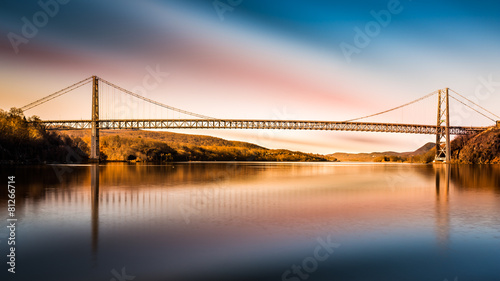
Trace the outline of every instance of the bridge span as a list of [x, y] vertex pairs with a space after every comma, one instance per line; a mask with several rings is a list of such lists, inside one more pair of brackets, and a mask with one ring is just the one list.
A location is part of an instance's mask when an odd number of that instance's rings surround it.
[[[235, 119], [153, 119], [149, 120], [131, 119], [125, 119], [123, 120], [99, 120], [97, 127], [102, 130], [133, 129], [261, 129], [284, 130], [315, 130], [338, 131], [375, 132], [436, 135], [436, 134], [445, 132], [446, 126], [419, 125], [411, 124], [354, 122], [340, 121], [313, 121], [291, 120], [257, 120]], [[52, 121], [40, 121], [48, 130], [75, 130], [92, 129], [93, 120], [56, 120]], [[471, 127], [449, 126], [449, 135], [465, 135], [486, 130], [489, 127]]]
[[[458, 93], [448, 88], [437, 90], [420, 98], [400, 106], [370, 115], [345, 121], [316, 121], [294, 120], [261, 120], [227, 119], [214, 118], [173, 107], [137, 94], [96, 76], [92, 76], [22, 107], [21, 110], [26, 111], [59, 97], [88, 84], [92, 84], [92, 104], [90, 120], [57, 120], [35, 121], [49, 130], [82, 130], [87, 129], [91, 130], [91, 159], [99, 161], [99, 130], [138, 129], [258, 129], [281, 130], [316, 130], [391, 133], [436, 135], [436, 162], [449, 162], [451, 155], [450, 135], [464, 135], [485, 131], [489, 127], [450, 126], [450, 99], [454, 99], [470, 109], [499, 124], [500, 116], [496, 115]], [[436, 125], [428, 125], [393, 123], [359, 122], [363, 120], [403, 108], [436, 95], [438, 96], [437, 119]], [[102, 113], [107, 114], [103, 107], [100, 111], [100, 101], [111, 99], [111, 112], [116, 108], [115, 92], [121, 97], [132, 98], [143, 102], [148, 105], [168, 110], [197, 118], [195, 119], [151, 119], [151, 117], [131, 117], [129, 111], [126, 116], [102, 118]]]

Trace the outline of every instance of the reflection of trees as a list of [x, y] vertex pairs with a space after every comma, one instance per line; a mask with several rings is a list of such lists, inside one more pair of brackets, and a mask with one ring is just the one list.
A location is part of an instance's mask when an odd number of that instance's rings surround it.
[[[3, 175], [5, 172], [16, 176], [16, 209], [23, 210], [28, 201], [36, 209], [39, 204], [46, 201], [49, 198], [54, 201], [68, 201], [76, 199], [72, 189], [76, 186], [89, 186], [88, 172], [88, 167], [79, 167], [64, 165], [47, 165], [43, 166], [25, 166], [11, 167], [2, 172]], [[2, 203], [7, 201], [7, 189], [0, 189], [0, 197]], [[23, 212], [18, 212], [18, 216], [23, 216]]]
[[260, 172], [249, 165], [238, 165], [231, 163], [212, 163], [208, 165], [201, 163], [187, 163], [167, 165], [137, 165], [133, 164], [129, 165], [120, 163], [101, 166], [101, 184], [115, 186], [125, 185], [133, 189], [139, 186], [155, 185], [170, 186], [182, 184], [188, 184], [203, 183], [219, 181], [237, 177], [251, 177]]
[[[133, 165], [121, 164], [100, 166], [100, 179], [101, 185], [122, 186], [133, 188], [140, 186], [161, 184], [167, 186], [172, 185], [197, 183], [226, 180], [237, 177], [252, 177], [259, 173], [259, 169], [255, 169], [250, 165], [236, 165], [232, 163], [214, 163], [207, 165], [200, 163], [187, 163], [161, 166]], [[50, 165], [46, 166], [30, 166], [20, 167], [11, 170], [18, 180], [16, 191], [18, 198], [28, 198], [34, 202], [46, 200], [49, 193], [56, 198], [61, 197], [65, 199], [71, 196], [71, 189], [79, 188], [86, 189], [91, 185], [89, 176], [92, 166], [88, 165]], [[0, 189], [0, 198], [7, 199], [7, 189]], [[24, 200], [19, 200], [18, 207], [22, 207]]]
[[449, 203], [450, 183], [454, 191], [458, 192], [471, 191], [480, 191], [485, 192], [500, 193], [500, 165], [452, 165], [440, 164], [434, 166], [436, 181], [436, 229], [438, 242], [444, 247], [448, 244], [450, 227], [450, 209]]
[[[49, 166], [17, 167], [14, 172], [18, 180], [16, 204], [21, 212], [27, 204], [37, 213], [37, 208], [55, 208], [83, 214], [85, 219], [91, 218], [93, 249], [97, 249], [99, 214], [104, 225], [114, 221], [119, 222], [142, 221], [153, 224], [155, 219], [161, 221], [165, 219], [175, 222], [183, 219], [182, 211], [191, 212], [191, 218], [219, 220], [245, 218], [238, 221], [279, 220], [283, 217], [295, 217], [297, 222], [319, 221], [323, 219], [345, 221], [362, 218], [382, 218], [394, 215], [392, 207], [407, 200], [413, 203], [412, 189], [403, 188], [408, 180], [414, 181], [411, 186], [429, 185], [429, 179], [436, 177], [436, 196], [435, 211], [437, 235], [441, 241], [446, 241], [448, 236], [449, 220], [448, 200], [449, 190], [458, 192], [480, 190], [487, 193], [500, 193], [500, 166], [440, 165], [336, 165], [299, 164], [287, 163], [278, 164], [217, 162], [213, 163], [175, 163], [171, 165], [140, 165], [119, 163], [98, 166], [84, 165], [76, 166]], [[7, 195], [5, 190], [0, 190], [0, 197], [6, 202]], [[387, 177], [394, 184], [389, 194]], [[59, 178], [56, 171], [65, 171]]]
[[[207, 165], [203, 163], [188, 163], [154, 166], [127, 164], [116, 164], [100, 165], [100, 181], [102, 185], [135, 189], [141, 186], [173, 186], [226, 181], [232, 179], [243, 180], [264, 175], [262, 165], [258, 163], [241, 165], [227, 162], [223, 163], [211, 163]], [[47, 192], [55, 193], [55, 196], [70, 197], [71, 189], [78, 188], [86, 189], [90, 186], [89, 177], [91, 166], [68, 166], [57, 165], [51, 166], [18, 167], [14, 172], [19, 181], [19, 185], [16, 191], [19, 197], [28, 198], [34, 202], [46, 199]], [[496, 193], [500, 193], [500, 165], [450, 165], [450, 179], [457, 190], [490, 190]], [[408, 172], [420, 174], [424, 178], [434, 177], [434, 168], [430, 165], [414, 165], [415, 169], [408, 170], [406, 165], [401, 166], [395, 165], [372, 167], [373, 172], [389, 173]], [[280, 169], [278, 165], [272, 167], [272, 174], [267, 167], [265, 175], [270, 176], [279, 175], [281, 170], [285, 175], [288, 171]], [[357, 169], [361, 172], [366, 172], [366, 167], [359, 167], [353, 166], [345, 168], [347, 173]], [[0, 198], [7, 199], [7, 193], [3, 188], [0, 192]], [[311, 166], [307, 172], [316, 173]], [[343, 167], [337, 167], [335, 171], [343, 171]], [[304, 166], [296, 171], [305, 172]], [[19, 207], [22, 208], [23, 200], [19, 200]], [[283, 164], [283, 166], [293, 167], [293, 164]], [[317, 172], [321, 173], [321, 168], [317, 168]]]
[[[449, 166], [450, 180], [454, 187], [457, 191], [474, 190], [490, 191], [496, 193], [500, 193], [500, 165], [481, 165], [454, 164], [445, 166]], [[427, 165], [417, 166], [410, 172], [416, 172], [427, 178], [433, 177], [437, 168], [445, 165], [438, 164], [436, 165]], [[405, 167], [401, 169], [407, 169]]]
[[455, 186], [458, 191], [465, 190], [478, 190], [487, 191], [489, 190], [495, 193], [500, 193], [500, 165], [451, 165], [451, 180]]

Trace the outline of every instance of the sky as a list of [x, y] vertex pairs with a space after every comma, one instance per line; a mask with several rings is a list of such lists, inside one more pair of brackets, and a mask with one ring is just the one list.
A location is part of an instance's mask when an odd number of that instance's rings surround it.
[[[499, 115], [500, 95], [500, 3], [493, 1], [422, 1], [412, 0], [352, 1], [174, 0], [167, 1], [89, 0], [59, 0], [23, 1], [4, 0], [0, 4], [0, 108], [4, 110], [25, 105], [93, 75], [97, 76], [127, 89], [147, 89], [139, 94], [166, 104], [200, 114], [217, 118], [343, 121], [386, 110], [419, 98], [433, 91], [448, 87]], [[411, 151], [436, 138], [431, 136], [353, 132], [301, 131], [220, 130], [172, 130], [173, 132], [210, 135], [232, 140], [248, 141], [270, 148], [282, 148], [316, 153], [390, 151]], [[26, 112], [26, 116], [37, 115], [44, 119], [90, 119], [91, 91], [83, 89]], [[436, 123], [437, 97], [432, 97], [408, 108], [365, 121], [428, 124]], [[492, 121], [467, 110], [460, 104], [453, 101], [450, 110], [452, 125], [481, 126], [492, 125]]]

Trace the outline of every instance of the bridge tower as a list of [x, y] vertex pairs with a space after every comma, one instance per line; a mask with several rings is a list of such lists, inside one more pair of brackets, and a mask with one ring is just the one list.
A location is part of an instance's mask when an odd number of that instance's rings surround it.
[[92, 108], [91, 123], [92, 127], [91, 136], [91, 151], [90, 160], [99, 162], [99, 153], [100, 155], [99, 148], [99, 91], [98, 84], [99, 79], [97, 76], [93, 76], [92, 89]]
[[451, 158], [450, 133], [449, 126], [450, 128], [449, 111], [449, 87], [438, 91], [438, 111], [436, 133], [436, 153], [435, 162], [442, 162], [446, 163], [450, 162]]

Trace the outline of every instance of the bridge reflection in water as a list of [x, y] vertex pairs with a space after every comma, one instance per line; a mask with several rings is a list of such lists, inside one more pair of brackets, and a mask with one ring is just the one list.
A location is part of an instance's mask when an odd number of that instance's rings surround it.
[[450, 165], [435, 165], [436, 189], [436, 232], [437, 240], [440, 245], [443, 249], [447, 249], [449, 240], [450, 232], [449, 196], [450, 190]]
[[[91, 203], [91, 219], [92, 253], [96, 263], [99, 245], [99, 217], [100, 205], [104, 206], [107, 211], [126, 219], [127, 215], [140, 214], [140, 222], [150, 222], [149, 226], [154, 225], [159, 217], [164, 223], [164, 219], [177, 218], [176, 224], [182, 217], [183, 223], [190, 224], [193, 220], [217, 217], [229, 220], [237, 218], [241, 222], [249, 218], [248, 224], [257, 227], [261, 226], [257, 220], [267, 217], [291, 216], [295, 215], [287, 208], [282, 209], [273, 207], [279, 202], [289, 201], [286, 205], [294, 205], [299, 199], [303, 202], [304, 198], [321, 196], [322, 191], [314, 190], [305, 191], [298, 189], [282, 188], [273, 184], [275, 188], [255, 188], [237, 190], [223, 187], [220, 182], [245, 174], [249, 177], [259, 176], [258, 169], [248, 170], [248, 167], [239, 167], [233, 164], [219, 164], [231, 167], [214, 175], [210, 173], [210, 169], [198, 171], [194, 177], [188, 167], [173, 174], [165, 174], [168, 189], [168, 178], [172, 176], [175, 182], [185, 181], [187, 190], [178, 187], [166, 190], [159, 190], [157, 186], [150, 188], [141, 188], [130, 186], [126, 188], [116, 188], [126, 175], [119, 175], [108, 171], [106, 179], [106, 190], [100, 192], [100, 179], [101, 167], [97, 164], [90, 166]], [[450, 210], [449, 206], [450, 184], [452, 169], [449, 165], [435, 165], [432, 169], [435, 176], [435, 222], [436, 240], [442, 249], [448, 249], [450, 233]], [[308, 213], [312, 219], [330, 214], [338, 209], [333, 208], [325, 213], [321, 209], [322, 203], [317, 208], [314, 204], [299, 211]], [[193, 188], [189, 185], [198, 182], [212, 181], [212, 187], [206, 188]], [[175, 169], [174, 165], [163, 168]], [[425, 172], [426, 176], [430, 176], [430, 170]], [[103, 168], [113, 170], [112, 166]], [[273, 183], [272, 175], [268, 180]], [[138, 167], [126, 167], [133, 170]], [[279, 171], [273, 173], [279, 177]]]
[[100, 170], [99, 165], [96, 164], [91, 166], [90, 170], [91, 178], [91, 212], [92, 244], [91, 242], [92, 247], [92, 251], [93, 259], [96, 264], [97, 260], [98, 246], [99, 234], [99, 176]]

